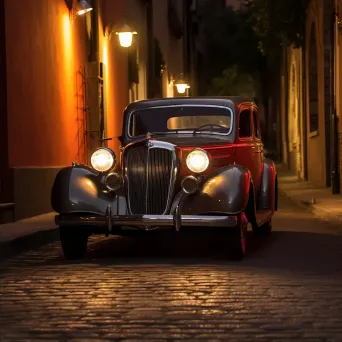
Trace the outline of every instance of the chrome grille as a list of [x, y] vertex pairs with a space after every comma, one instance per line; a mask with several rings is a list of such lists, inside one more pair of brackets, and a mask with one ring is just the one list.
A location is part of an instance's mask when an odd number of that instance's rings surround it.
[[172, 185], [174, 178], [175, 165], [174, 160], [174, 151], [159, 147], [150, 148], [146, 146], [130, 147], [126, 153], [125, 160], [126, 180], [128, 203], [131, 214], [164, 214], [168, 207], [169, 199], [172, 195], [173, 190]]

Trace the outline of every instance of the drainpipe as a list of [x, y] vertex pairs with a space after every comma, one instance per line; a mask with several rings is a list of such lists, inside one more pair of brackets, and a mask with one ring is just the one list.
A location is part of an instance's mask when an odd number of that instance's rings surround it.
[[335, 50], [336, 28], [336, 19], [335, 2], [336, 1], [332, 0], [333, 8], [331, 24], [331, 51], [332, 49], [331, 58], [330, 68], [331, 82], [331, 99], [332, 129], [332, 148], [333, 152], [332, 169], [331, 179], [332, 181], [332, 194], [340, 194], [340, 186], [339, 163], [339, 145], [338, 141], [339, 137], [338, 130], [338, 118], [336, 108], [336, 100], [335, 77]]
[[89, 163], [92, 152], [100, 145], [100, 134], [99, 105], [100, 101], [99, 96], [99, 41], [98, 37], [99, 33], [98, 26], [99, 2], [98, 0], [92, 0], [93, 9], [90, 13], [91, 17], [91, 29], [88, 54], [87, 75], [87, 108], [88, 112], [87, 119], [86, 135], [87, 147], [87, 160]]

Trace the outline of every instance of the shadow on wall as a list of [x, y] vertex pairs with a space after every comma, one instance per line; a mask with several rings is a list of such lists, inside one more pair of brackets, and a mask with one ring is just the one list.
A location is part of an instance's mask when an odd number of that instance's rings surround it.
[[66, 5], [69, 10], [70, 12], [73, 6], [73, 0], [64, 0], [64, 1]]

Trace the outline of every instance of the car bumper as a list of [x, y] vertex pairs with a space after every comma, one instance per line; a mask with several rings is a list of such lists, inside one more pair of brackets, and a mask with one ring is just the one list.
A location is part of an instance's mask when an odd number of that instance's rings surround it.
[[220, 215], [212, 216], [190, 215], [180, 215], [176, 213], [173, 215], [130, 215], [126, 216], [120, 215], [118, 216], [114, 215], [98, 216], [82, 215], [78, 214], [58, 215], [56, 216], [55, 221], [58, 226], [82, 227], [105, 228], [110, 233], [122, 226], [137, 228], [140, 230], [154, 230], [160, 228], [173, 228], [179, 231], [181, 227], [211, 227], [232, 228], [237, 226], [238, 222], [238, 216], [226, 216]]

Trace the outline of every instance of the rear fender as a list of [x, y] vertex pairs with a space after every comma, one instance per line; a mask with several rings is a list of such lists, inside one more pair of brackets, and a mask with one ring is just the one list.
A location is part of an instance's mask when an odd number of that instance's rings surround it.
[[201, 188], [198, 192], [192, 195], [185, 195], [181, 201], [180, 208], [181, 214], [188, 215], [213, 214], [224, 214], [235, 215], [241, 213], [247, 207], [249, 199], [250, 187], [252, 182], [249, 170], [242, 166], [238, 165], [232, 165], [220, 169], [212, 173], [205, 179]]
[[52, 189], [51, 198], [51, 204], [54, 211], [64, 214], [71, 213], [87, 213], [103, 215], [106, 214], [106, 210], [110, 205], [113, 214], [126, 214], [126, 203], [122, 187], [115, 193], [109, 190], [101, 180], [101, 176], [91, 169], [85, 166], [79, 165], [63, 168], [56, 176]]
[[271, 210], [272, 212], [277, 210], [278, 190], [278, 183], [276, 169], [274, 162], [272, 160], [265, 158], [264, 163], [263, 174], [262, 181], [258, 203], [258, 210]]

